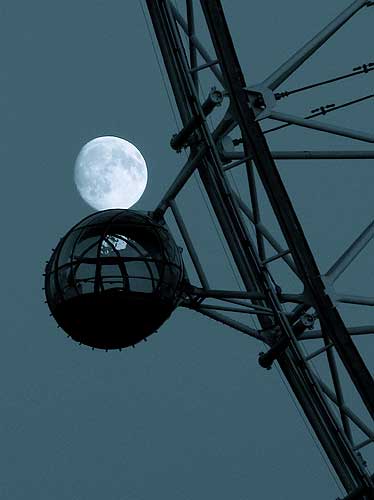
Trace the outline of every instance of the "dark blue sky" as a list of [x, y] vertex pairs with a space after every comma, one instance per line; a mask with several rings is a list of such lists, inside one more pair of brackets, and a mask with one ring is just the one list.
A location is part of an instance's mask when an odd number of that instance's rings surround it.
[[[1, 318], [2, 343], [0, 373], [3, 382], [1, 406], [0, 498], [15, 500], [143, 500], [258, 499], [297, 500], [334, 499], [340, 494], [276, 370], [265, 371], [258, 366], [257, 357], [263, 346], [192, 312], [179, 309], [151, 340], [125, 352], [100, 352], [76, 345], [58, 331], [44, 302], [42, 269], [58, 239], [76, 222], [91, 212], [73, 186], [73, 163], [82, 145], [96, 136], [115, 135], [133, 142], [145, 157], [149, 170], [149, 185], [135, 209], [153, 209], [185, 159], [170, 151], [169, 141], [176, 127], [138, 1], [113, 1], [3, 2], [0, 10], [2, 59], [0, 75], [2, 195], [3, 226], [2, 267], [3, 312]], [[373, 174], [371, 162], [310, 162], [278, 163], [283, 177], [322, 271], [326, 270], [358, 233], [371, 221]], [[223, 2], [248, 84], [263, 79], [348, 3], [341, 0], [242, 2]], [[355, 66], [372, 61], [372, 28], [374, 9], [365, 9], [298, 72], [282, 89], [350, 71]], [[220, 249], [209, 242], [212, 231], [194, 204], [198, 193], [196, 185], [188, 188], [181, 200], [190, 228], [202, 241], [201, 253], [212, 273], [216, 273], [228, 288], [232, 282]], [[283, 108], [302, 115], [322, 104], [343, 102], [372, 92], [372, 75], [292, 99]], [[350, 148], [350, 141], [305, 131], [290, 130], [271, 137], [271, 145], [276, 149]], [[372, 282], [371, 247], [338, 284], [345, 290], [370, 295]], [[331, 121], [356, 128], [372, 131], [372, 102], [338, 114]], [[348, 323], [371, 323], [372, 314], [370, 310], [347, 308], [343, 311]], [[369, 361], [373, 350], [367, 338], [362, 343]], [[370, 145], [354, 145], [362, 149]]]

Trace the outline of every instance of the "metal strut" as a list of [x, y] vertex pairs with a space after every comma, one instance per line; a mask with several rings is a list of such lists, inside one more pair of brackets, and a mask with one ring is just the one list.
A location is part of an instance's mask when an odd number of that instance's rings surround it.
[[340, 316], [326, 290], [319, 271], [302, 229], [277, 169], [263, 134], [257, 122], [253, 111], [250, 106], [245, 88], [246, 86], [223, 13], [219, 0], [204, 0], [202, 4], [213, 40], [227, 83], [233, 110], [241, 130], [244, 143], [245, 154], [252, 153], [258, 171], [293, 257], [305, 287], [313, 299], [313, 304], [317, 311], [321, 322], [329, 336], [334, 342], [337, 350], [344, 364], [363, 400], [372, 418], [374, 417], [374, 380], [362, 359], [349, 334]]
[[[332, 342], [371, 416], [374, 416], [374, 382], [329, 295], [288, 196], [248, 98], [245, 83], [221, 5], [220, 0], [200, 0], [216, 54], [214, 70], [223, 76], [224, 93], [230, 98], [229, 118], [224, 119], [214, 132], [210, 132], [205, 119], [206, 106], [200, 102], [198, 92], [198, 73], [192, 69], [196, 68], [195, 52], [191, 49], [189, 62], [176, 23], [183, 24], [169, 0], [146, 0], [148, 8], [183, 124], [183, 130], [176, 136], [180, 138], [178, 146], [190, 145], [191, 153], [182, 175], [174, 184], [158, 208], [159, 212], [165, 210], [193, 170], [197, 169], [246, 290], [255, 297], [252, 301], [257, 307], [271, 309], [272, 315], [257, 315], [259, 321], [270, 348], [270, 352], [261, 359], [265, 367], [276, 359], [327, 455], [348, 495], [352, 500], [360, 491], [366, 500], [374, 500], [374, 489], [372, 480], [330, 408], [319, 383], [300, 349], [296, 324], [292, 326], [281, 305], [277, 291], [267, 273], [245, 226], [238, 203], [227, 181], [217, 146], [228, 131], [239, 125], [243, 139], [245, 157], [252, 158], [287, 243], [287, 247], [309, 299], [319, 318], [324, 336]], [[283, 81], [307, 56], [313, 49], [306, 46], [305, 52], [290, 62], [285, 70], [277, 72], [270, 78], [273, 88]], [[366, 3], [362, 0], [357, 0], [321, 37], [325, 39]], [[192, 8], [188, 1], [190, 42], [196, 39], [191, 19]], [[212, 317], [228, 324], [218, 313], [209, 313]]]

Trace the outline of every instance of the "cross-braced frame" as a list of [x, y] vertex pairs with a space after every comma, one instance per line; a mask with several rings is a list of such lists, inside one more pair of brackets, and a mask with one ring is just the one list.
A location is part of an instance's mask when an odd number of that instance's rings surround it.
[[[188, 150], [188, 158], [155, 210], [155, 215], [160, 218], [172, 214], [199, 282], [192, 284], [185, 293], [183, 305], [267, 344], [268, 350], [259, 357], [260, 365], [269, 369], [274, 361], [278, 363], [290, 386], [350, 499], [374, 498], [373, 479], [359, 451], [374, 441], [374, 380], [353, 340], [354, 336], [374, 333], [374, 325], [346, 325], [339, 311], [340, 303], [374, 306], [374, 298], [338, 293], [334, 288], [335, 282], [374, 237], [374, 222], [370, 223], [324, 274], [318, 267], [278, 171], [275, 160], [358, 159], [374, 159], [374, 150], [293, 150], [271, 151], [264, 136], [273, 129], [266, 128], [267, 119], [277, 120], [284, 126], [294, 125], [348, 138], [357, 142], [374, 143], [374, 134], [325, 123], [324, 115], [373, 97], [367, 96], [339, 105], [323, 106], [313, 111], [312, 116], [302, 117], [277, 111], [276, 106], [279, 101], [297, 92], [369, 73], [374, 69], [373, 62], [353, 69], [351, 73], [289, 91], [277, 92], [278, 88], [312, 55], [349, 20], [362, 9], [374, 3], [366, 0], [356, 0], [310, 41], [258, 85], [247, 86], [235, 50], [222, 8], [219, 0], [186, 1], [181, 11], [169, 0], [147, 0], [147, 5], [182, 122], [182, 129], [171, 139], [171, 145], [176, 151]], [[228, 290], [218, 289], [212, 286], [178, 204], [178, 196], [197, 173], [242, 286]], [[300, 285], [302, 292], [288, 291], [287, 281], [281, 283], [273, 277], [272, 267], [275, 263], [284, 265]], [[196, 20], [196, 8], [202, 8], [213, 51], [205, 46], [199, 38]], [[349, 379], [357, 391], [361, 407], [353, 409], [345, 401], [343, 380]], [[263, 198], [268, 203], [277, 222], [277, 231], [264, 225], [262, 214]], [[245, 196], [235, 190], [228, 174], [239, 169], [247, 187]], [[313, 367], [313, 359], [325, 357], [327, 372], [321, 377]], [[212, 82], [209, 96], [202, 96], [200, 78], [208, 74]], [[320, 342], [311, 353], [305, 346], [313, 340]], [[255, 316], [257, 323], [250, 327], [246, 318]], [[234, 141], [229, 137], [232, 132], [240, 135]], [[361, 415], [369, 413], [369, 425]], [[214, 126], [209, 116], [219, 117]], [[282, 235], [282, 243], [275, 235], [275, 231]]]

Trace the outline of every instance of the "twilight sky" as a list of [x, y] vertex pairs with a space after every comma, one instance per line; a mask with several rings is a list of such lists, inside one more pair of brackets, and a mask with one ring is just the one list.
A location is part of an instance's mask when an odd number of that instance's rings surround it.
[[[44, 302], [42, 269], [58, 239], [74, 224], [91, 212], [73, 185], [73, 161], [84, 143], [97, 136], [116, 135], [134, 143], [147, 161], [149, 177], [147, 190], [134, 209], [152, 210], [186, 158], [169, 150], [169, 139], [177, 130], [138, 0], [101, 0], [12, 2], [8, 0], [1, 5], [1, 45], [0, 98], [3, 129], [0, 153], [2, 168], [3, 239], [2, 254], [3, 311], [1, 318], [2, 343], [0, 370], [3, 386], [0, 407], [1, 420], [0, 493], [4, 500], [198, 500], [202, 499], [229, 500], [266, 499], [291, 500], [333, 499], [341, 495], [276, 369], [265, 371], [257, 363], [260, 344], [192, 312], [179, 309], [150, 341], [122, 353], [94, 351], [74, 344], [58, 330]], [[370, 161], [296, 162], [279, 162], [279, 167], [322, 272], [326, 270], [359, 232], [371, 221], [374, 173]], [[224, 0], [224, 8], [248, 84], [259, 82], [349, 3], [345, 0], [243, 2]], [[372, 28], [374, 9], [365, 8], [280, 89], [284, 90], [351, 71], [354, 66], [372, 61]], [[199, 248], [211, 273], [219, 276], [221, 286], [231, 287], [231, 275], [220, 248], [213, 244], [214, 232], [195, 205], [199, 192], [195, 184], [187, 189], [181, 201], [190, 229], [203, 244]], [[281, 108], [302, 115], [323, 104], [337, 104], [372, 93], [373, 74], [290, 99]], [[270, 144], [276, 149], [348, 148], [371, 149], [371, 145], [292, 129], [271, 135]], [[370, 246], [339, 282], [340, 289], [371, 296], [372, 250]], [[372, 132], [372, 101], [337, 113], [330, 121]], [[371, 309], [346, 307], [343, 311], [348, 324], [372, 323]], [[358, 341], [369, 364], [373, 358], [373, 348], [369, 338]], [[365, 456], [374, 459], [374, 453], [369, 447]]]

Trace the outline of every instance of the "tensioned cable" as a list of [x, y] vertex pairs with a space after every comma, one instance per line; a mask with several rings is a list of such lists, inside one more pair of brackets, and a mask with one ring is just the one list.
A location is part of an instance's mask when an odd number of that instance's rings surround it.
[[[321, 106], [312, 111], [310, 115], [304, 117], [304, 119], [312, 119], [318, 116], [324, 115], [347, 107], [364, 101], [369, 99], [374, 98], [374, 94], [369, 94], [369, 95], [359, 98], [352, 100], [337, 106], [334, 104], [329, 104], [325, 106]], [[287, 123], [282, 125], [274, 127], [270, 129], [263, 131], [264, 134], [285, 128], [295, 124]]]
[[176, 127], [177, 129], [178, 127], [178, 122], [177, 118], [172, 102], [167, 85], [165, 77], [163, 73], [161, 64], [158, 55], [155, 44], [153, 39], [152, 34], [146, 15], [143, 5], [142, 0], [138, 0], [146, 25], [147, 29], [154, 53], [158, 66], [160, 72], [164, 87], [165, 88], [170, 107], [173, 115]]
[[275, 94], [275, 99], [279, 100], [297, 93], [308, 90], [345, 79], [362, 74], [366, 74], [374, 70], [374, 63], [368, 63], [357, 67], [353, 68], [351, 73], [346, 74], [336, 77], [304, 86], [290, 91], [286, 91], [280, 92]]

